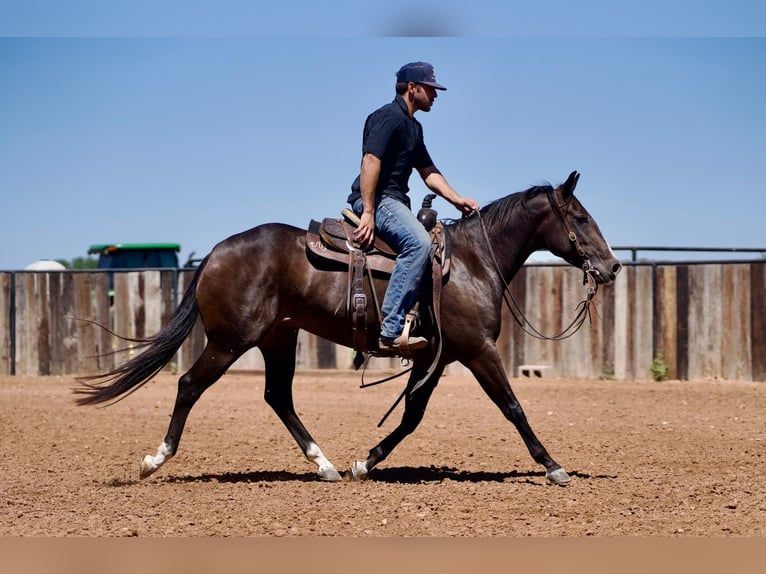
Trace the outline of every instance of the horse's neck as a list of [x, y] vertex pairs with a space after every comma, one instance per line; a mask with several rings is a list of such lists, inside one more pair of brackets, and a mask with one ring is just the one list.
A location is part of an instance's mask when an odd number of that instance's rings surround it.
[[538, 232], [539, 222], [529, 219], [517, 218], [514, 222], [508, 224], [505, 229], [495, 230], [494, 237], [490, 236], [490, 241], [499, 270], [506, 282], [510, 281], [518, 272], [533, 253], [543, 246]]

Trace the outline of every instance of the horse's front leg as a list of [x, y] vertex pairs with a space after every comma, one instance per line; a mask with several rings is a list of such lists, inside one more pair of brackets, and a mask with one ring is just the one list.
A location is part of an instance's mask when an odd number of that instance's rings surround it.
[[[414, 431], [422, 420], [429, 400], [444, 370], [444, 365], [439, 365], [436, 369], [426, 380], [420, 388], [413, 393], [408, 393], [405, 399], [405, 409], [400, 424], [376, 446], [369, 451], [368, 458], [364, 461], [357, 461], [353, 463], [349, 472], [349, 478], [353, 480], [361, 480], [366, 478], [370, 470], [386, 458], [403, 439]], [[410, 375], [407, 387], [409, 389], [424, 376], [424, 370], [418, 370], [417, 364]]]
[[558, 485], [566, 485], [570, 480], [569, 475], [549, 454], [530, 427], [525, 414], [518, 400], [512, 390], [501, 359], [495, 345], [487, 342], [484, 352], [475, 358], [465, 363], [489, 397], [500, 409], [504, 416], [515, 425], [534, 460], [546, 468], [546, 478], [551, 482]]
[[317, 475], [322, 481], [336, 482], [343, 478], [313, 439], [295, 412], [292, 393], [292, 386], [295, 369], [297, 338], [297, 330], [285, 329], [271, 335], [260, 347], [264, 358], [265, 368], [265, 385], [264, 398], [281, 420], [301, 449], [307, 459], [317, 465]]

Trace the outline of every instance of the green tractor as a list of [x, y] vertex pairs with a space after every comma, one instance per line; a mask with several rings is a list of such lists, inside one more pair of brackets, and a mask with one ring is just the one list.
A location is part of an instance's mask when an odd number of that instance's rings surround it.
[[[179, 269], [178, 253], [180, 249], [180, 244], [174, 243], [125, 243], [121, 244], [92, 244], [87, 252], [91, 255], [98, 254], [98, 261], [97, 268], [107, 270], [166, 269]], [[109, 291], [110, 303], [113, 302], [114, 292], [114, 280], [113, 273], [109, 272]], [[195, 260], [190, 259], [185, 266], [194, 265]]]
[[98, 269], [132, 269], [155, 268], [171, 268], [175, 269], [179, 268], [178, 255], [181, 246], [176, 243], [126, 243], [122, 244], [96, 244], [89, 247], [88, 254], [98, 254]]

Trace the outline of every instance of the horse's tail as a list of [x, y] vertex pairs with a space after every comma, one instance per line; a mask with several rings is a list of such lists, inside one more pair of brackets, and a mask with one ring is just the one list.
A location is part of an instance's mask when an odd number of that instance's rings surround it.
[[196, 289], [201, 272], [207, 261], [206, 257], [199, 266], [179, 305], [168, 324], [152, 337], [141, 339], [136, 348], [145, 350], [124, 364], [107, 373], [79, 377], [80, 386], [74, 389], [75, 394], [82, 395], [75, 400], [80, 405], [92, 405], [111, 401], [116, 402], [141, 387], [155, 376], [171, 359], [194, 327], [198, 314], [196, 295]]

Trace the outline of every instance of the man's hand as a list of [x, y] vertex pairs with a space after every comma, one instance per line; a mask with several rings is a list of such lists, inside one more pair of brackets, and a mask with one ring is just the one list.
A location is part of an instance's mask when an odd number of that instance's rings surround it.
[[458, 197], [453, 203], [455, 207], [465, 215], [470, 215], [470, 214], [479, 210], [479, 205], [475, 200], [470, 198]]
[[361, 247], [366, 249], [374, 243], [375, 229], [375, 224], [374, 213], [363, 213], [360, 218], [360, 223], [354, 234], [355, 241], [359, 243]]
[[474, 199], [462, 197], [454, 190], [435, 166], [432, 165], [424, 168], [418, 168], [419, 173], [424, 182], [429, 189], [448, 201], [453, 205], [464, 215], [469, 215], [479, 210], [479, 205]]

